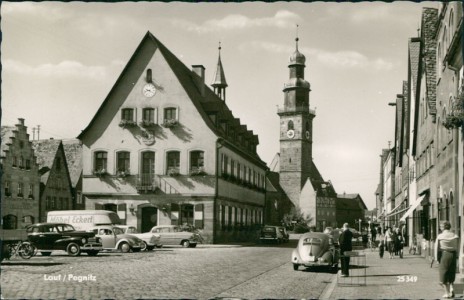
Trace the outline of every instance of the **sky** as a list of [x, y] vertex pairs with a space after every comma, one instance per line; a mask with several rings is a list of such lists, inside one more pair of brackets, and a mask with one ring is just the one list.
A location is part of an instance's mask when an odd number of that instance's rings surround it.
[[147, 31], [151, 32], [187, 66], [200, 64], [206, 67], [206, 84], [212, 84], [217, 62], [219, 41], [221, 45], [221, 58], [228, 85], [226, 103], [236, 117], [259, 137], [258, 155], [269, 165], [279, 149], [279, 117], [276, 110], [284, 104], [283, 87], [289, 76], [288, 59], [295, 50], [295, 36], [299, 36], [299, 51], [306, 56], [305, 79], [311, 84], [310, 107], [317, 111], [313, 124], [313, 159], [324, 179], [331, 181], [337, 193], [359, 193], [369, 209], [375, 208], [375, 192], [380, 179], [380, 153], [394, 138], [394, 107], [388, 106], [402, 91], [402, 82], [407, 79], [408, 39], [417, 36], [420, 26], [422, 7], [439, 8], [439, 2], [401, 2], [389, 3], [379, 2], [334, 3], [328, 2], [253, 2], [231, 3], [135, 2], [101, 3], [95, 2], [2, 2], [0, 7], [2, 36], [1, 47], [1, 104], [2, 108], [1, 125], [14, 125], [23, 117], [32, 139], [34, 128], [40, 127], [40, 139], [63, 139], [76, 138], [88, 125]]

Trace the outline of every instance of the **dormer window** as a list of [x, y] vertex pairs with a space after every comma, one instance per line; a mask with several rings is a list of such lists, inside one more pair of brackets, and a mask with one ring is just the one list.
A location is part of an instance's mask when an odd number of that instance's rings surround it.
[[215, 114], [208, 114], [209, 118], [210, 118], [214, 125], [217, 125], [217, 115]]

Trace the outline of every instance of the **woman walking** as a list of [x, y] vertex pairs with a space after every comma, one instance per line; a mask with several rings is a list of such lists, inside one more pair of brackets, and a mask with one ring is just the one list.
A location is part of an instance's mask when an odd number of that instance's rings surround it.
[[[451, 225], [449, 221], [444, 221], [440, 223], [440, 228], [442, 231], [437, 238], [435, 250], [435, 257], [440, 259], [438, 260], [439, 264], [439, 280], [440, 284], [444, 287], [445, 291], [443, 298], [450, 298], [454, 297], [454, 285], [456, 270], [456, 264], [458, 245], [458, 236], [449, 229], [451, 229]], [[438, 253], [439, 253], [441, 251], [441, 259]]]
[[394, 254], [395, 250], [394, 239], [394, 235], [390, 227], [387, 227], [385, 234], [385, 244], [390, 255], [390, 259], [393, 259]]

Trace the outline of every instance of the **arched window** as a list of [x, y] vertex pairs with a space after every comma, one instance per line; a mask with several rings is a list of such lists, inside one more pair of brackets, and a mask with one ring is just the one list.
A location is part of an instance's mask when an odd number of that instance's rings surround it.
[[22, 218], [23, 225], [24, 224], [26, 226], [33, 224], [34, 224], [34, 217], [30, 215], [27, 215]]
[[452, 41], [454, 28], [454, 12], [452, 8], [450, 12], [449, 23], [449, 40]]
[[438, 77], [441, 77], [441, 73], [442, 69], [441, 64], [442, 66], [442, 52], [441, 43], [439, 43], [438, 46], [437, 60], [438, 62]]
[[94, 171], [97, 172], [106, 172], [107, 168], [107, 152], [105, 151], [96, 151], [94, 155]]
[[166, 167], [167, 165], [166, 173], [171, 175], [175, 174], [179, 174], [180, 166], [180, 152], [178, 151], [171, 151], [167, 152], [167, 162]]
[[3, 229], [17, 229], [17, 218], [15, 215], [9, 214], [3, 217]]
[[190, 171], [191, 173], [204, 171], [204, 151], [191, 151], [190, 154]]
[[287, 126], [287, 130], [293, 130], [294, 128], [294, 124], [292, 120], [289, 120]]
[[124, 172], [126, 173], [130, 171], [130, 152], [126, 151], [121, 151], [117, 153], [117, 171], [120, 172]]

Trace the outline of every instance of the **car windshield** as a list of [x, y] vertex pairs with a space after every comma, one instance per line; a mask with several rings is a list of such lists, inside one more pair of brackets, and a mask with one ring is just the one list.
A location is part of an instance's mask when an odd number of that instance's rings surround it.
[[137, 231], [135, 227], [128, 227], [126, 231], [128, 233], [137, 233]]
[[123, 229], [122, 229], [118, 227], [113, 227], [113, 230], [114, 234], [118, 235], [123, 234], [124, 234], [124, 233]]
[[275, 227], [264, 227], [263, 230], [263, 232], [275, 232]]
[[305, 238], [303, 241], [303, 245], [318, 245], [322, 244], [322, 240], [318, 238], [314, 238], [310, 237], [309, 238]]

